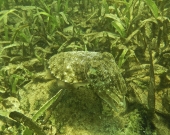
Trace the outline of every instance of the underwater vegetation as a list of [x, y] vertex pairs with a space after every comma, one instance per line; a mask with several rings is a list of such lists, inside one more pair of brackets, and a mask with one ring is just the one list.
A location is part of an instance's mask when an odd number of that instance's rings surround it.
[[53, 135], [57, 134], [73, 135], [77, 134], [98, 135], [168, 135], [170, 131], [170, 125], [168, 122], [170, 119], [170, 46], [170, 0], [36, 0], [1, 0], [0, 3], [0, 134], [29, 135], [36, 134], [41, 135], [46, 134]]

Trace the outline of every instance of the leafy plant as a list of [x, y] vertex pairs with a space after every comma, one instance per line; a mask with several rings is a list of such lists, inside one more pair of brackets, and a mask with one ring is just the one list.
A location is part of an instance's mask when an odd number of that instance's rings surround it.
[[[148, 63], [153, 66], [149, 71], [154, 71], [150, 77], [153, 82], [154, 80], [154, 76], [157, 75], [158, 70], [153, 69], [158, 65], [165, 68], [166, 72], [158, 75], [160, 79], [160, 92], [163, 88], [168, 89], [169, 85], [168, 81], [170, 54], [169, 46], [170, 20], [169, 18], [170, 14], [170, 1], [166, 0], [161, 1], [147, 0], [54, 0], [12, 0], [1, 0], [0, 3], [0, 78], [0, 84], [4, 94], [16, 96], [18, 92], [18, 88], [23, 86], [32, 80], [32, 75], [37, 72], [43, 71], [48, 68], [47, 61], [53, 54], [64, 51], [77, 51], [81, 50], [90, 51], [109, 52], [113, 54], [122, 73], [132, 89], [136, 89], [140, 86], [142, 90], [147, 90], [152, 96], [152, 101], [156, 100], [153, 97], [154, 93], [153, 91], [154, 85], [148, 90], [148, 80], [141, 82], [142, 78], [135, 76], [140, 69], [146, 69], [145, 67], [139, 68]], [[49, 104], [46, 107], [41, 108], [33, 118], [35, 120], [41, 116], [47, 109]], [[148, 106], [152, 107], [155, 105], [151, 104]], [[0, 94], [0, 99], [4, 98]], [[145, 75], [148, 76], [149, 72]], [[152, 55], [152, 60], [150, 59]]]

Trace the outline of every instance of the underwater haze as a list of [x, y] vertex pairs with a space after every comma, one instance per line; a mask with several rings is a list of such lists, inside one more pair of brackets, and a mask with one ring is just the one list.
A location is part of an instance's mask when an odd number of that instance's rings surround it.
[[96, 135], [170, 135], [170, 130], [170, 60], [170, 0], [0, 0], [0, 135]]

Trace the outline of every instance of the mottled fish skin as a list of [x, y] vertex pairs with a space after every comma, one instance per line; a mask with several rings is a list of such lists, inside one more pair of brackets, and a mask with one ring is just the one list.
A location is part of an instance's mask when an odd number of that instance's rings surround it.
[[91, 87], [99, 96], [101, 98], [108, 103], [111, 107], [115, 108], [116, 104], [122, 104], [124, 97], [127, 91], [126, 85], [112, 54], [106, 52], [102, 53], [98, 52], [78, 51], [73, 51], [69, 52], [62, 52], [57, 54], [53, 56], [49, 59], [49, 68], [51, 72], [52, 75], [56, 78], [64, 82], [71, 83], [69, 84], [84, 83], [88, 83]]

